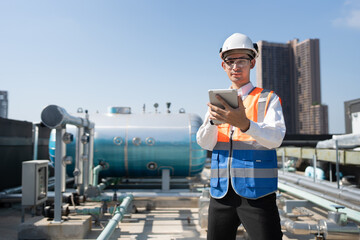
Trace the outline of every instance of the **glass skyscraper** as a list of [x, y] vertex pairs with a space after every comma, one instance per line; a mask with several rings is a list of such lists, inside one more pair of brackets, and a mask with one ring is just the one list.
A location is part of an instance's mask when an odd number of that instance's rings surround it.
[[0, 117], [4, 118], [8, 118], [8, 96], [7, 91], [0, 91]]
[[319, 39], [308, 39], [300, 42], [297, 38], [286, 43], [273, 43], [265, 41], [259, 41], [258, 44], [260, 54], [257, 60], [256, 69], [257, 86], [275, 91], [282, 101], [283, 110], [288, 134], [328, 134], [328, 110], [327, 106], [321, 104], [320, 73]]

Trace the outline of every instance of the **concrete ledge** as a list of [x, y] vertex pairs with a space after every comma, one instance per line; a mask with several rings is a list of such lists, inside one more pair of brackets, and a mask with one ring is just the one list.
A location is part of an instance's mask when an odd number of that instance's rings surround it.
[[78, 215], [76, 216], [69, 216], [64, 222], [60, 223], [54, 223], [46, 218], [42, 217], [35, 217], [30, 219], [19, 225], [18, 234], [18, 240], [37, 239], [51, 240], [60, 239], [84, 239], [90, 230], [92, 225], [91, 216], [85, 215]]

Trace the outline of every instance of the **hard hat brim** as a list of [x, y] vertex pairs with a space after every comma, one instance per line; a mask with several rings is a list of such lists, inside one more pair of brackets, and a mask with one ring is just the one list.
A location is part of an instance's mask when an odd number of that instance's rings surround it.
[[243, 49], [232, 49], [222, 52], [220, 52], [220, 55], [221, 59], [225, 59], [228, 55], [239, 53], [247, 54], [253, 59], [257, 58], [258, 53], [253, 49], [245, 48], [241, 48]]

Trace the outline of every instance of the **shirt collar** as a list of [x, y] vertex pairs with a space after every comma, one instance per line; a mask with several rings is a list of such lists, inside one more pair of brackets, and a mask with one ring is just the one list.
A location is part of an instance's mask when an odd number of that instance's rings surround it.
[[254, 87], [250, 81], [249, 83], [245, 84], [245, 85], [238, 89], [238, 95], [241, 95], [242, 97], [243, 98], [247, 96]]

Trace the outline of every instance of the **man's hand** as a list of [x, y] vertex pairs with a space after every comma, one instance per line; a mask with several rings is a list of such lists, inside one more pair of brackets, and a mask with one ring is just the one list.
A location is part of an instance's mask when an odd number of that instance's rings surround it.
[[216, 97], [221, 103], [225, 108], [225, 109], [216, 106], [209, 103], [208, 102], [210, 117], [210, 119], [218, 120], [229, 124], [238, 128], [240, 128], [240, 130], [244, 132], [248, 130], [250, 126], [250, 122], [246, 115], [245, 110], [241, 96], [238, 97], [239, 108], [232, 108], [221, 96], [217, 95], [216, 96]]

